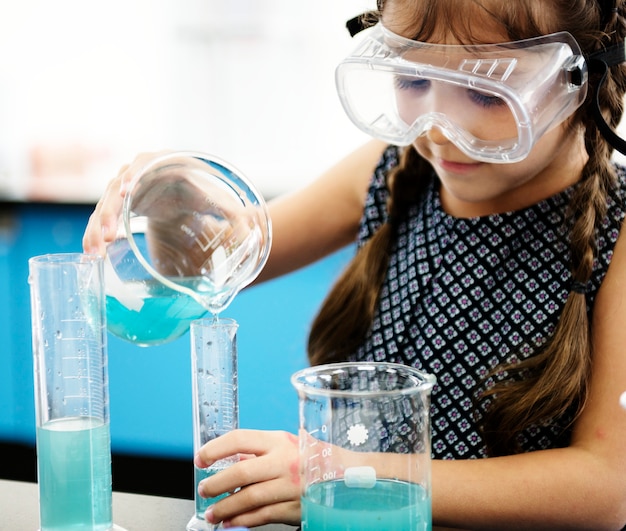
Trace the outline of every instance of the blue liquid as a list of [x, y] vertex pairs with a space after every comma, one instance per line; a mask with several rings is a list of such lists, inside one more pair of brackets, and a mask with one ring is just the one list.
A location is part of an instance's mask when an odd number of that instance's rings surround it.
[[222, 494], [214, 498], [202, 498], [197, 492], [198, 484], [203, 480], [216, 474], [224, 468], [215, 468], [211, 467], [202, 469], [194, 466], [195, 494], [195, 499], [196, 517], [204, 521], [204, 515], [208, 507], [216, 503], [220, 500], [228, 496], [228, 493]]
[[188, 331], [191, 321], [201, 317], [208, 311], [191, 297], [155, 282], [147, 286], [139, 283], [128, 286], [128, 296], [144, 303], [137, 309], [129, 308], [112, 296], [107, 295], [106, 299], [107, 321], [108, 330], [116, 336], [141, 346], [148, 346], [161, 344], [176, 339]]
[[302, 531], [428, 531], [432, 530], [431, 502], [421, 485], [395, 480], [378, 480], [373, 488], [346, 487], [342, 479], [311, 485], [302, 499]]
[[37, 452], [41, 531], [106, 531], [112, 527], [112, 487], [109, 425], [95, 419], [85, 417], [56, 420], [37, 428]]

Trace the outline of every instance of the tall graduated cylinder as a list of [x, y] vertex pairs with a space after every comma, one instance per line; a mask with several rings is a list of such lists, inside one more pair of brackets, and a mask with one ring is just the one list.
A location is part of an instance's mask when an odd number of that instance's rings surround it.
[[112, 487], [105, 310], [103, 283], [103, 260], [97, 256], [75, 253], [38, 256], [29, 259], [29, 277], [31, 300], [36, 419], [36, 433], [40, 521], [41, 531], [103, 531], [116, 528], [112, 521]]
[[[194, 453], [197, 453], [204, 444], [238, 427], [237, 352], [236, 336], [238, 325], [234, 319], [213, 317], [191, 321], [191, 352]], [[186, 527], [187, 531], [209, 531], [220, 527], [205, 520], [204, 515], [208, 507], [227, 495], [221, 495], [215, 498], [204, 498], [198, 495], [198, 483], [238, 461], [237, 455], [219, 460], [206, 468], [194, 467], [195, 491], [195, 512]]]
[[416, 531], [430, 531], [432, 527], [431, 502], [430, 394], [435, 381], [434, 376], [400, 364], [359, 362], [331, 364], [305, 369], [294, 374], [291, 380], [299, 394], [299, 423], [302, 523], [302, 531]]

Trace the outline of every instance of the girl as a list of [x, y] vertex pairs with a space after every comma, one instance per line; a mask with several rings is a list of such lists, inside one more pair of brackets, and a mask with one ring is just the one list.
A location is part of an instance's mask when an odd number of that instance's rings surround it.
[[[384, 0], [375, 14], [359, 19], [364, 26], [374, 22], [357, 50], [337, 69], [337, 84], [344, 107], [355, 124], [376, 137], [306, 188], [272, 203], [273, 249], [262, 280], [297, 269], [357, 239], [360, 250], [328, 296], [311, 328], [308, 354], [313, 364], [344, 360], [386, 360], [414, 365], [438, 376], [432, 407], [433, 445], [433, 520], [436, 525], [469, 529], [620, 529], [626, 522], [626, 416], [619, 410], [619, 396], [626, 387], [626, 327], [621, 323], [626, 306], [626, 237], [620, 232], [626, 212], [626, 174], [610, 160], [614, 147], [624, 148], [612, 131], [621, 118], [626, 79], [624, 46], [625, 30], [623, 1], [575, 0]], [[238, 430], [210, 442], [195, 457], [199, 467], [236, 452], [253, 455], [201, 484], [200, 493], [209, 496], [242, 488], [206, 511], [208, 521], [250, 526], [275, 521], [300, 522], [297, 438], [287, 433]], [[126, 183], [142, 156], [114, 180], [89, 222], [84, 239], [85, 251], [101, 251], [113, 237], [121, 200], [120, 183]]]

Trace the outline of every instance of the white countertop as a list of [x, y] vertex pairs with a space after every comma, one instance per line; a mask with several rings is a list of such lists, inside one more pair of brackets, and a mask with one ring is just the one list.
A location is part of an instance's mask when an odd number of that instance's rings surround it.
[[[113, 492], [113, 515], [114, 523], [128, 531], [185, 531], [185, 527], [194, 512], [194, 500], [188, 500], [117, 492]], [[37, 483], [33, 483], [5, 480], [0, 479], [0, 531], [37, 531], [39, 524], [38, 495]], [[256, 528], [265, 531], [290, 531], [296, 528], [278, 524], [273, 524]]]

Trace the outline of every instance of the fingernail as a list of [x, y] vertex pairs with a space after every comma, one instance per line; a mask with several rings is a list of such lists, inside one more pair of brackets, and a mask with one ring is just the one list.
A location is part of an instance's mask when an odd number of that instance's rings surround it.
[[211, 505], [205, 512], [205, 520], [210, 523], [213, 524], [215, 524], [213, 511], [213, 507]]
[[202, 483], [199, 483], [197, 489], [198, 494], [202, 497], [205, 497]]
[[204, 468], [207, 466], [202, 459], [199, 454], [196, 454], [194, 457], [194, 465], [200, 468]]

